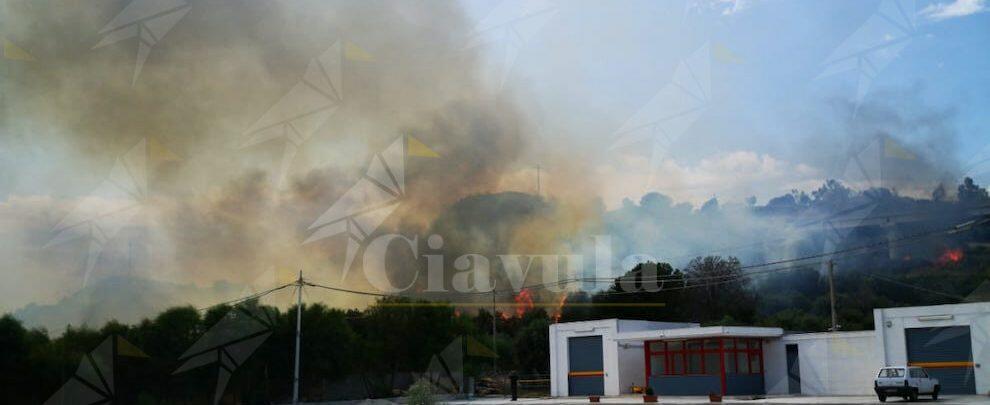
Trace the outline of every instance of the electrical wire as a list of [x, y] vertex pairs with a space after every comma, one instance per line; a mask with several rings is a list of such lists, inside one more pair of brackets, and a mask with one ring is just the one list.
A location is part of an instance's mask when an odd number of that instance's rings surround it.
[[251, 300], [259, 298], [291, 286], [297, 285], [297, 283], [293, 282], [267, 290], [239, 298], [218, 303], [210, 306], [199, 308], [198, 311], [202, 312], [207, 311], [213, 308], [225, 305], [236, 305]]
[[[719, 253], [736, 251], [749, 247], [759, 246], [764, 244], [789, 240], [786, 236], [778, 238], [769, 238], [763, 239], [750, 243], [735, 245], [724, 246], [709, 250], [667, 257], [665, 260], [679, 259], [706, 256], [711, 256]], [[930, 211], [926, 212], [921, 212], [916, 211], [903, 211], [879, 214], [856, 219], [861, 222], [872, 220], [881, 219], [889, 220], [893, 218], [904, 217], [924, 218], [942, 215], [944, 214]], [[834, 218], [823, 218], [803, 223], [797, 227], [801, 228], [806, 228], [818, 224], [822, 224], [833, 220]], [[970, 211], [990, 209], [990, 205], [978, 205], [976, 206], [964, 207], [962, 211]]]
[[[785, 259], [738, 267], [739, 270], [762, 269], [738, 274], [727, 274], [704, 277], [693, 277], [683, 274], [636, 278], [632, 280], [636, 282], [674, 282], [685, 283], [681, 286], [660, 289], [662, 291], [671, 291], [725, 284], [749, 277], [798, 269], [821, 262], [811, 262], [793, 266], [763, 269], [767, 267], [785, 264], [807, 262], [811, 260], [826, 258], [830, 260], [867, 253], [902, 242], [913, 241], [944, 233], [954, 233], [970, 229], [975, 225], [986, 223], [990, 220], [984, 219], [980, 221], [970, 221], [950, 227], [916, 233], [892, 240], [885, 240], [863, 245], [790, 259]], [[542, 289], [576, 283], [607, 283], [621, 282], [622, 276], [613, 278], [593, 277], [574, 278], [523, 286], [518, 290], [513, 288], [500, 290], [464, 292], [459, 294], [466, 295], [515, 294], [522, 289]], [[397, 297], [402, 295], [350, 289], [325, 285], [303, 280], [302, 285], [320, 288], [332, 291], [374, 297]], [[221, 305], [230, 305], [261, 297], [281, 289], [298, 284], [294, 282], [245, 297], [220, 303], [200, 310], [204, 310]], [[642, 293], [642, 291], [601, 291], [595, 294], [613, 295]], [[887, 281], [896, 282], [892, 280], [881, 278]]]
[[[908, 243], [897, 245], [902, 242], [908, 242], [913, 243], [935, 235], [956, 233], [978, 224], [986, 223], [987, 219], [980, 221], [970, 221], [944, 228], [920, 232], [891, 240], [885, 240], [838, 250], [789, 259], [784, 259], [739, 267], [740, 270], [759, 268], [783, 264], [794, 263], [824, 258], [836, 259], [869, 252], [875, 250], [887, 248], [891, 246], [901, 246]], [[637, 281], [659, 281], [673, 279], [680, 279], [682, 275], [665, 275], [659, 276], [638, 278]], [[617, 278], [596, 278], [600, 280], [614, 280]], [[816, 264], [821, 262], [811, 262], [804, 265]]]
[[307, 281], [303, 281], [303, 285], [326, 289], [332, 291], [341, 292], [359, 295], [382, 297], [395, 297], [400, 295], [394, 294], [379, 293], [368, 291], [364, 291], [348, 289], [337, 287], [328, 286]]
[[918, 286], [885, 277], [873, 274], [869, 274], [867, 277], [876, 279], [906, 287], [930, 293], [955, 299], [961, 301], [965, 300], [965, 297], [960, 296]]

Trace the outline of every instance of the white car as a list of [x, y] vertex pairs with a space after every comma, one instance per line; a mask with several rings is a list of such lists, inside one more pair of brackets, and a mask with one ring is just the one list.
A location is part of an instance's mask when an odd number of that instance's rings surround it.
[[880, 402], [885, 402], [888, 396], [899, 396], [906, 400], [915, 401], [922, 394], [932, 396], [933, 400], [937, 400], [940, 388], [939, 380], [929, 377], [928, 373], [921, 367], [901, 366], [882, 367], [875, 380], [875, 391]]

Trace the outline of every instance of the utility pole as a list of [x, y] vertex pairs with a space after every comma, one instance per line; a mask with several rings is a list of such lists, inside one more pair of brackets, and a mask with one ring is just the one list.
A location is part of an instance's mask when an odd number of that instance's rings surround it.
[[539, 164], [537, 164], [536, 169], [537, 169], [536, 173], [537, 187], [537, 196], [540, 197], [541, 195], [541, 181], [540, 176], [541, 172], [541, 168]]
[[834, 332], [838, 331], [837, 317], [835, 303], [835, 293], [833, 271], [834, 263], [831, 259], [827, 261], [827, 267], [829, 287], [829, 296], [831, 315], [831, 326], [830, 331]]
[[493, 282], [492, 289], [492, 350], [495, 355], [493, 358], [493, 374], [497, 374], [497, 357], [496, 334], [497, 330], [496, 329], [497, 322], [496, 315], [496, 293]]
[[294, 377], [293, 382], [293, 397], [292, 404], [297, 405], [299, 401], [300, 361], [301, 328], [302, 301], [303, 283], [302, 270], [300, 270], [297, 282], [298, 289], [297, 304], [297, 315], [295, 347]]

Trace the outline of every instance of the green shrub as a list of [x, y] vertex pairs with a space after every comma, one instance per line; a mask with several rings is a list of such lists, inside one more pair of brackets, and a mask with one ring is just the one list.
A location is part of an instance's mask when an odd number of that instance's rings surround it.
[[408, 391], [408, 404], [413, 405], [433, 405], [437, 403], [435, 396], [435, 391], [433, 386], [427, 379], [420, 379], [411, 386]]

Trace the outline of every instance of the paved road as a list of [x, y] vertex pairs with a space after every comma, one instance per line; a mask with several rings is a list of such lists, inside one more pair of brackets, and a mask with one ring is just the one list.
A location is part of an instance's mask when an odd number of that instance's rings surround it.
[[[772, 397], [761, 399], [724, 398], [723, 403], [732, 404], [817, 404], [821, 405], [832, 404], [838, 405], [859, 404], [881, 404], [875, 396], [843, 396], [815, 397]], [[457, 400], [444, 402], [451, 405], [515, 405], [566, 404], [585, 404], [590, 403], [586, 397], [570, 397], [568, 398], [522, 398], [516, 402], [512, 402], [505, 398], [482, 398], [471, 400]], [[921, 399], [914, 403], [923, 404], [990, 404], [990, 396], [945, 396], [936, 401], [929, 399]], [[708, 397], [668, 397], [660, 397], [659, 404], [709, 404]], [[642, 399], [638, 396], [603, 397], [600, 403], [609, 404], [643, 404]], [[885, 404], [907, 403], [899, 399], [891, 398]]]

